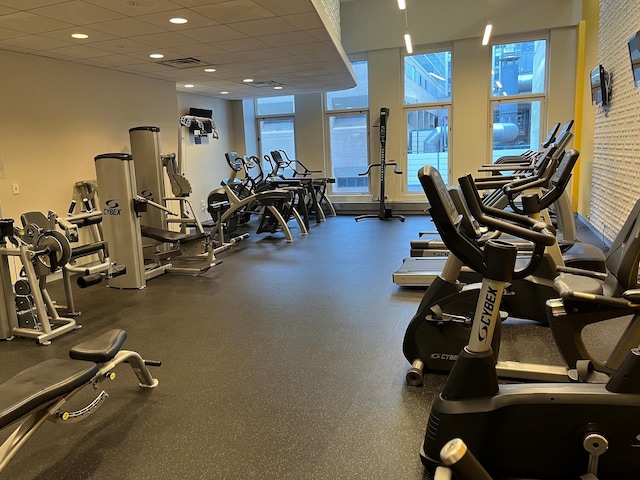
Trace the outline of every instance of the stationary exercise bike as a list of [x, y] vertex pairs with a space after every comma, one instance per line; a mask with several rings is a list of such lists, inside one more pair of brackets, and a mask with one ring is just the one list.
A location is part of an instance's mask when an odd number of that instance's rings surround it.
[[[463, 285], [458, 281], [462, 265], [467, 262], [452, 252], [449, 256], [442, 272], [425, 293], [416, 313], [407, 327], [403, 343], [403, 353], [412, 366], [407, 375], [409, 385], [421, 385], [424, 371], [439, 372], [448, 372], [468, 339], [471, 321], [480, 290], [478, 284]], [[512, 316], [547, 323], [545, 301], [557, 295], [553, 287], [557, 264], [562, 264], [558, 245], [554, 242], [549, 253], [543, 252], [535, 267], [527, 270], [527, 275], [519, 275], [514, 279], [502, 305], [503, 310]], [[541, 197], [523, 197], [525, 212], [539, 218], [538, 212], [554, 202], [564, 190], [570, 178], [572, 169], [578, 157], [578, 151], [570, 150], [563, 155], [547, 190]], [[479, 248], [484, 243], [471, 232], [461, 216], [457, 224], [459, 234], [464, 237], [466, 242]], [[523, 215], [488, 207], [481, 206], [510, 221], [518, 221]], [[451, 207], [455, 209], [454, 201], [448, 191], [447, 198], [451, 200]], [[523, 370], [516, 378], [529, 378]], [[457, 203], [463, 203], [468, 210], [463, 198]], [[491, 225], [486, 225], [492, 230], [497, 230]], [[497, 355], [498, 341], [494, 347]], [[558, 380], [564, 379], [561, 375]]]
[[[499, 305], [507, 283], [515, 276], [516, 246], [500, 241], [489, 241], [483, 249], [460, 234], [457, 224], [458, 216], [445, 185], [436, 169], [425, 167], [417, 175], [430, 201], [432, 218], [444, 241], [454, 254], [483, 275], [482, 289], [477, 303], [469, 342], [456, 361], [443, 390], [433, 403], [420, 454], [423, 464], [428, 467], [438, 464], [442, 447], [452, 438], [461, 438], [491, 475], [497, 478], [533, 478], [545, 480], [577, 478], [588, 470], [602, 480], [640, 479], [640, 348], [632, 349], [619, 369], [606, 384], [583, 383], [561, 384], [517, 384], [499, 385], [492, 345], [494, 330], [499, 322]], [[552, 245], [556, 240], [548, 226], [527, 217], [514, 218], [512, 223], [498, 219], [478, 219], [481, 223], [492, 222], [505, 231], [535, 243], [527, 268], [534, 268], [544, 247]], [[620, 316], [640, 314], [640, 289], [626, 291], [616, 302]], [[467, 202], [478, 202], [471, 177], [459, 179]], [[574, 295], [571, 302], [591, 302], [594, 309], [603, 307], [596, 295]]]

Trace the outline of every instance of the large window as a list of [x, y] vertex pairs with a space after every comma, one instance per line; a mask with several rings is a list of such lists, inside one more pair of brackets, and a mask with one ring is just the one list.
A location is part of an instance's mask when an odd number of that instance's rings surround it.
[[[256, 117], [258, 124], [259, 145], [261, 160], [265, 155], [269, 155], [272, 150], [284, 150], [290, 158], [296, 158], [295, 145], [294, 120], [295, 107], [294, 104], [294, 96], [290, 96], [272, 97], [256, 99]], [[271, 172], [271, 166], [264, 163], [264, 167], [267, 172]]]
[[547, 71], [546, 67], [547, 49], [547, 41], [542, 39], [513, 43], [497, 44], [492, 46], [492, 87], [491, 92], [492, 114], [492, 162], [504, 155], [516, 155], [526, 150], [539, 150], [541, 138], [540, 131], [544, 127]]
[[326, 107], [329, 136], [329, 144], [330, 160], [332, 176], [336, 178], [336, 183], [332, 185], [332, 193], [353, 194], [370, 193], [368, 176], [359, 175], [367, 170], [369, 161], [368, 132], [368, 66], [366, 61], [353, 61], [352, 66], [356, 75], [357, 86], [351, 89], [334, 92], [327, 92], [326, 97]]
[[424, 166], [429, 165], [438, 169], [446, 183], [448, 179], [450, 167], [449, 156], [449, 123], [451, 100], [451, 50], [404, 56], [404, 98], [406, 122], [406, 177], [405, 188], [407, 192], [423, 192], [417, 177], [417, 171]]

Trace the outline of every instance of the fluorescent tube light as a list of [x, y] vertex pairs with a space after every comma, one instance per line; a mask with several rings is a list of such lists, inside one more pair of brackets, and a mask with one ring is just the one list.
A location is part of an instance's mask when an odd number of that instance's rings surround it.
[[404, 34], [404, 37], [407, 53], [411, 54], [413, 51], [413, 49], [410, 35], [411, 34], [408, 33]]
[[490, 38], [492, 30], [492, 24], [488, 23], [485, 28], [484, 35], [482, 41], [482, 45], [484, 46], [488, 45]]
[[398, 0], [398, 6], [400, 10], [405, 10], [406, 8], [406, 4], [405, 0]]

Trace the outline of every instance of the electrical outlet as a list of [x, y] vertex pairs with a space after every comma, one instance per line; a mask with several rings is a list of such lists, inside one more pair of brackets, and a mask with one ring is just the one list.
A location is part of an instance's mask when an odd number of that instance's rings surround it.
[[201, 211], [204, 212], [206, 208], [206, 204], [205, 200], [201, 200]]
[[17, 183], [13, 183], [12, 186], [12, 191], [13, 195], [18, 195], [20, 192], [19, 188], [19, 184]]

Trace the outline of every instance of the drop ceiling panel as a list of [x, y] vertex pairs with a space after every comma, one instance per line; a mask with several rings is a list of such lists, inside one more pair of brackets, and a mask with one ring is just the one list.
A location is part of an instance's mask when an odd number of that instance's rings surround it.
[[324, 30], [324, 26], [321, 20], [315, 12], [308, 12], [304, 13], [289, 15], [282, 17], [284, 20], [296, 26], [302, 30], [306, 30], [320, 28]]
[[[323, 90], [322, 81], [328, 87], [350, 88], [354, 85], [352, 70], [344, 60], [345, 55], [341, 45], [334, 45], [315, 6], [315, 0], [0, 0], [0, 49], [30, 54], [174, 82], [177, 90], [232, 99]], [[257, 88], [243, 83], [244, 78], [252, 78], [257, 82], [277, 81], [285, 85], [285, 90], [276, 90], [270, 87]], [[192, 57], [201, 63], [197, 66], [179, 67], [159, 62]], [[169, 23], [169, 18], [183, 17], [189, 21], [181, 25]], [[80, 40], [71, 38], [71, 33], [86, 33], [90, 38]], [[166, 56], [160, 61], [148, 58], [150, 53], [161, 53]], [[215, 66], [217, 72], [205, 73], [204, 66]], [[184, 89], [185, 82], [195, 84], [193, 89]], [[219, 91], [229, 91], [229, 95], [221, 95]]]
[[0, 16], [0, 28], [5, 28], [29, 34], [36, 34], [58, 29], [67, 28], [73, 26], [72, 24], [57, 20], [44, 17], [27, 12], [18, 12]]
[[311, 1], [280, 0], [254, 0], [259, 4], [280, 16], [309, 12], [315, 12], [315, 9]]
[[1, 48], [12, 46], [18, 47], [31, 52], [35, 51], [53, 49], [68, 46], [72, 46], [73, 42], [68, 42], [37, 35], [29, 35], [0, 41]]
[[[204, 16], [190, 9], [179, 9], [169, 11], [145, 15], [136, 17], [137, 19], [157, 26], [161, 28], [178, 32], [187, 29], [210, 26], [219, 24], [214, 20]], [[184, 18], [188, 20], [188, 24], [173, 24], [168, 22], [172, 18]]]
[[294, 32], [289, 32], [260, 36], [259, 39], [273, 46], [279, 47], [309, 43], [317, 43], [317, 39], [311, 35], [303, 31], [296, 31]]
[[194, 7], [193, 10], [220, 23], [232, 23], [271, 17], [275, 16], [275, 14], [261, 6], [252, 0], [230, 0], [225, 2], [212, 5]]
[[61, 0], [0, 0], [0, 5], [14, 8], [20, 10], [27, 10], [58, 3], [61, 3]]
[[137, 0], [133, 1], [115, 0], [85, 0], [86, 2], [109, 9], [127, 16], [136, 16], [176, 9], [177, 4], [168, 0]]
[[97, 57], [110, 54], [109, 52], [87, 45], [74, 45], [70, 46], [64, 47], [49, 50], [53, 53], [56, 53], [67, 57], [79, 59], [86, 58], [93, 59]]
[[94, 47], [114, 53], [121, 54], [125, 54], [135, 52], [144, 51], [149, 49], [149, 45], [142, 44], [126, 38], [118, 38], [106, 41], [96, 42], [92, 44]]
[[246, 38], [242, 39], [230, 40], [218, 42], [215, 44], [222, 49], [232, 53], [237, 52], [246, 52], [259, 51], [263, 49], [267, 49], [271, 47], [271, 46], [257, 39], [253, 38]]
[[156, 34], [138, 36], [134, 37], [135, 41], [152, 46], [163, 48], [167, 48], [190, 45], [197, 43], [195, 39], [171, 32], [165, 32]]
[[129, 37], [159, 33], [163, 32], [162, 28], [144, 22], [134, 18], [124, 18], [120, 19], [92, 24], [91, 28], [121, 37]]
[[272, 17], [270, 18], [234, 23], [230, 24], [231, 27], [250, 36], [257, 37], [257, 36], [274, 34], [274, 32], [280, 33], [284, 33], [301, 30], [296, 26], [279, 17]]
[[31, 13], [58, 20], [72, 23], [78, 25], [82, 25], [120, 18], [124, 17], [123, 15], [86, 2], [76, 0], [56, 4], [31, 10]]
[[3, 28], [0, 28], [0, 39], [5, 39], [23, 36], [25, 36], [25, 34], [20, 32]]
[[[74, 27], [48, 32], [44, 32], [42, 36], [60, 40], [71, 41], [77, 43], [94, 43], [100, 41], [112, 40], [117, 37], [108, 33], [96, 30], [83, 26], [82, 28]], [[89, 35], [89, 38], [81, 41], [72, 39], [71, 35], [75, 33], [83, 33]]]

